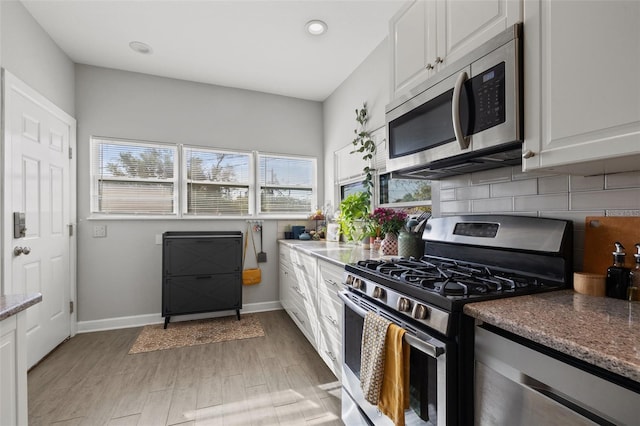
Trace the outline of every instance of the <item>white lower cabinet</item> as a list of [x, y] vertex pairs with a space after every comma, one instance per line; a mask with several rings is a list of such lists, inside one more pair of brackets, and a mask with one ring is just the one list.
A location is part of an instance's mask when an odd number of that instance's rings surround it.
[[2, 371], [2, 378], [0, 382], [0, 425], [27, 425], [28, 421], [27, 404], [27, 370], [26, 347], [26, 312], [22, 311], [0, 322], [0, 371]]
[[280, 243], [280, 268], [279, 275], [280, 301], [283, 307], [298, 327], [311, 343], [328, 366], [339, 380], [341, 376], [342, 332], [342, 304], [336, 293], [342, 288], [343, 267], [321, 259]]

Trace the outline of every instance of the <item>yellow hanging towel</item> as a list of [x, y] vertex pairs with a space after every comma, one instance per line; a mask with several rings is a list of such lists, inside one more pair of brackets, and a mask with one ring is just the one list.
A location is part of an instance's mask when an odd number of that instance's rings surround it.
[[379, 409], [393, 421], [396, 426], [405, 426], [404, 412], [409, 407], [409, 361], [410, 349], [408, 344], [404, 340], [405, 329], [391, 323], [387, 329], [385, 345], [384, 375], [378, 405]]

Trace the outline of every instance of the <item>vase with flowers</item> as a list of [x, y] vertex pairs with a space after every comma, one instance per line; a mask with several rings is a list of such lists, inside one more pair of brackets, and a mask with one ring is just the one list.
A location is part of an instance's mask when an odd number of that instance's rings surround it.
[[381, 243], [381, 247], [380, 249], [383, 255], [397, 255], [397, 236], [401, 229], [405, 226], [405, 222], [407, 218], [406, 212], [389, 208], [385, 208], [379, 207], [374, 210], [370, 217], [371, 221], [377, 225], [384, 237]]

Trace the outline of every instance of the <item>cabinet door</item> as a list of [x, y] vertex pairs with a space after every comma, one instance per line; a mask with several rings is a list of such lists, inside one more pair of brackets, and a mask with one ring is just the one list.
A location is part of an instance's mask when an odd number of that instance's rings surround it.
[[418, 0], [407, 4], [390, 20], [390, 46], [392, 67], [391, 72], [391, 92], [393, 98], [424, 80], [432, 74], [434, 65], [430, 60], [435, 59], [436, 44], [435, 13], [435, 6], [433, 2]]
[[640, 153], [640, 26], [640, 1], [591, 1], [579, 2], [567, 0], [545, 1], [526, 0], [524, 9], [525, 113], [524, 171], [543, 169], [582, 174], [597, 174], [639, 169]]
[[455, 61], [514, 24], [522, 21], [522, 0], [436, 0], [438, 29], [437, 44], [437, 55], [441, 59], [429, 58], [433, 63], [438, 62], [438, 67], [441, 68]]

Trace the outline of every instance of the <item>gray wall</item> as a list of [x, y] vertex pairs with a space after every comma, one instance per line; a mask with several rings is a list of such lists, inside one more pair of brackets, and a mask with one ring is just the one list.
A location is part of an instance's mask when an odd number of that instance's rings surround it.
[[[156, 236], [166, 231], [185, 230], [246, 230], [245, 220], [131, 220], [103, 221], [89, 220], [89, 142], [92, 135], [188, 144], [213, 147], [315, 156], [318, 160], [320, 203], [323, 191], [323, 146], [322, 107], [320, 103], [244, 90], [208, 85], [83, 65], [76, 65], [76, 104], [78, 127], [78, 320], [85, 321], [159, 313], [161, 309], [161, 246], [155, 243]], [[244, 304], [278, 301], [277, 259], [277, 221], [269, 220], [264, 222], [264, 242], [269, 262], [262, 264], [263, 280], [261, 284], [244, 288], [243, 299]], [[99, 223], [107, 226], [107, 238], [92, 238], [92, 228]]]
[[2, 60], [1, 65], [70, 115], [75, 116], [74, 95], [74, 64], [44, 31], [28, 12], [20, 2], [12, 0], [1, 0], [0, 4], [1, 12], [0, 23]]
[[325, 144], [325, 200], [330, 200], [336, 208], [334, 180], [334, 152], [351, 143], [354, 137], [354, 131], [357, 127], [355, 109], [362, 107], [363, 102], [367, 102], [370, 117], [368, 125], [368, 130], [375, 130], [385, 124], [384, 117], [385, 107], [389, 100], [389, 60], [388, 42], [386, 38], [363, 62], [323, 103]]

